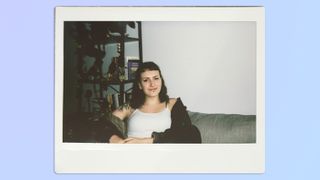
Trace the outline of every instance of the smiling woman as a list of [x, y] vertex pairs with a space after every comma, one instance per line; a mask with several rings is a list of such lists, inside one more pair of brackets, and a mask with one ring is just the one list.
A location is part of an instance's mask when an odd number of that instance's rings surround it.
[[160, 92], [161, 84], [161, 78], [158, 70], [148, 70], [150, 71], [146, 71], [142, 73], [141, 74], [141, 83], [139, 83], [139, 88], [142, 89], [146, 96], [150, 97], [154, 97], [158, 95]]
[[[169, 98], [163, 77], [160, 68], [153, 62], [144, 62], [139, 67], [136, 73], [136, 80], [133, 85], [132, 100], [129, 106], [118, 108], [112, 114], [112, 123], [107, 127], [108, 132], [105, 138], [111, 143], [201, 143], [201, 136], [199, 131], [196, 127], [192, 125], [190, 118], [180, 98]], [[124, 126], [118, 126], [121, 122]]]

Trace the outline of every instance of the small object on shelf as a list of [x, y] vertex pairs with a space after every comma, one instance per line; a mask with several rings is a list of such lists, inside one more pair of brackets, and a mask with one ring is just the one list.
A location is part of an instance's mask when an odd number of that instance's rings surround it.
[[124, 81], [126, 79], [125, 74], [125, 68], [123, 67], [119, 67], [119, 78], [120, 82]]
[[113, 109], [117, 109], [120, 105], [119, 99], [119, 95], [120, 94], [116, 93], [112, 95], [113, 107]]
[[123, 82], [125, 80], [126, 80], [125, 72], [125, 68], [120, 66], [119, 65], [119, 57], [113, 57], [112, 63], [110, 64], [109, 69], [107, 75], [107, 79], [108, 81]]
[[112, 79], [112, 74], [111, 73], [107, 73], [107, 78], [106, 76], [107, 81], [111, 81]]
[[111, 81], [119, 81], [120, 73], [119, 61], [118, 58], [120, 57], [114, 57], [113, 56], [112, 61], [109, 67], [108, 72], [108, 80]]
[[109, 94], [107, 96], [107, 101], [108, 107], [107, 108], [107, 112], [111, 112], [112, 110], [113, 103], [112, 96], [113, 95]]
[[135, 78], [135, 74], [140, 64], [140, 60], [128, 60], [128, 80], [134, 80]]
[[120, 55], [121, 51], [121, 44], [119, 43], [117, 43], [117, 51]]

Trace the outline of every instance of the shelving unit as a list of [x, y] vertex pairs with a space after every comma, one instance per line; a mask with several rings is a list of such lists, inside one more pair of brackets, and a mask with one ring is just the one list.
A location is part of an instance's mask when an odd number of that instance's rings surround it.
[[[119, 105], [123, 104], [125, 100], [123, 96], [131, 90], [134, 80], [130, 79], [118, 80], [121, 78], [109, 78], [108, 73], [115, 56], [118, 61], [118, 68], [124, 68], [127, 57], [136, 57], [141, 63], [143, 60], [142, 54], [141, 27], [141, 22], [123, 22], [83, 21], [64, 21], [64, 82], [63, 86], [64, 90], [63, 97], [63, 142], [100, 142], [99, 133], [104, 131], [106, 110], [109, 110], [108, 100], [112, 94], [119, 93]], [[118, 50], [117, 46], [121, 47]]]
[[[88, 99], [97, 99], [101, 110], [104, 111], [104, 107], [108, 107], [108, 101], [105, 95], [111, 89], [119, 94], [119, 105], [125, 104], [125, 94], [132, 89], [125, 90], [125, 86], [128, 84], [132, 86], [134, 80], [116, 80], [120, 77], [115, 77], [109, 78], [109, 75], [113, 75], [115, 74], [109, 73], [111, 62], [107, 70], [103, 68], [103, 63], [110, 63], [105, 61], [107, 54], [113, 54], [114, 52], [109, 52], [106, 45], [118, 45], [119, 47], [117, 62], [117, 70], [125, 69], [126, 54], [125, 50], [132, 45], [132, 42], [138, 42], [137, 54], [141, 63], [143, 61], [142, 52], [141, 29], [141, 22], [77, 22], [76, 34], [78, 35], [76, 40], [78, 44], [77, 50], [78, 60], [77, 64], [79, 77], [77, 82], [78, 84], [78, 92], [79, 96], [78, 105], [79, 112], [84, 111], [82, 105], [87, 102], [90, 103]], [[87, 72], [83, 71], [84, 60], [87, 56], [92, 57], [96, 60]], [[84, 92], [84, 84], [91, 85], [96, 89], [100, 89], [98, 95], [96, 93]], [[134, 29], [137, 33], [138, 37], [132, 37], [127, 31], [128, 28]], [[87, 111], [90, 111], [89, 104]], [[105, 77], [106, 71], [108, 75]]]

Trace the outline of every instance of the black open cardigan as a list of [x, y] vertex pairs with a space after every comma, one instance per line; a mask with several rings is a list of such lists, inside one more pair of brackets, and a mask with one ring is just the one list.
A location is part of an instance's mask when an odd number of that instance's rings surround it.
[[[171, 121], [172, 119], [171, 127], [163, 132], [152, 132], [152, 136], [154, 139], [154, 143], [201, 143], [201, 136], [199, 131], [196, 126], [192, 125], [190, 118], [186, 110], [186, 105], [185, 107], [180, 98], [178, 98], [171, 111]], [[124, 134], [124, 128], [126, 128], [126, 124], [124, 121], [118, 120], [118, 123], [115, 123], [114, 118], [118, 118], [114, 116], [107, 116], [107, 123], [104, 129], [100, 134], [100, 141], [105, 142], [109, 142], [110, 137], [113, 135], [117, 135], [120, 137], [125, 138], [127, 134]]]

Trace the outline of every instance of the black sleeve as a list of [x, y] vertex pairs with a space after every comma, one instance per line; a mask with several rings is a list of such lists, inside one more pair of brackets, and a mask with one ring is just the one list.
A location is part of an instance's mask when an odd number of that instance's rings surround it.
[[180, 98], [178, 98], [176, 102], [171, 111], [171, 116], [172, 122], [171, 127], [163, 132], [154, 132], [153, 131], [152, 136], [154, 139], [154, 143], [201, 143], [201, 138], [200, 131], [193, 125], [192, 124], [189, 116], [186, 110], [186, 108], [182, 102]]

